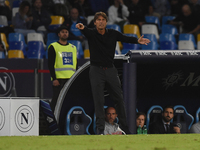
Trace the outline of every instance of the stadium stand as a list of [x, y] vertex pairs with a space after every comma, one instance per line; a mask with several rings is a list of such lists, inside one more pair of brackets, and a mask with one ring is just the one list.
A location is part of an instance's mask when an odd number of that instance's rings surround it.
[[178, 49], [181, 50], [195, 50], [195, 49], [194, 45], [192, 41], [183, 40], [179, 40], [181, 41], [178, 41]]
[[197, 44], [197, 49], [200, 50], [200, 41], [198, 41]]
[[29, 41], [28, 44], [27, 58], [32, 59], [42, 59], [44, 58], [46, 53], [45, 52], [43, 45], [43, 42], [39, 41]]
[[141, 35], [140, 32], [138, 25], [130, 24], [126, 24], [128, 25], [124, 25], [123, 29], [123, 33], [126, 34], [136, 34], [138, 39]]
[[76, 46], [77, 50], [77, 56], [78, 60], [79, 58], [83, 58], [84, 53], [83, 50], [81, 42], [77, 40], [68, 40], [68, 42]]
[[192, 41], [194, 45], [194, 46], [196, 50], [197, 46], [194, 35], [192, 34], [185, 33], [181, 33], [180, 35], [179, 33], [179, 41], [184, 40]]
[[158, 46], [157, 42], [152, 41], [147, 45], [142, 45], [142, 50], [158, 50]]
[[24, 59], [24, 54], [22, 50], [9, 50], [8, 53], [8, 57], [9, 59], [13, 58]]
[[15, 7], [13, 8], [12, 9], [12, 16], [13, 18], [18, 11], [19, 13], [19, 7]]
[[54, 31], [56, 31], [64, 21], [65, 20], [63, 16], [51, 16], [51, 22], [49, 26], [48, 25], [49, 30]]
[[155, 24], [157, 25], [159, 30], [161, 29], [160, 21], [158, 17], [154, 16], [145, 16], [145, 19], [146, 23], [150, 23]]
[[173, 41], [160, 41], [160, 49], [163, 50], [177, 50], [177, 44]]
[[66, 119], [66, 123], [65, 134], [70, 135], [81, 135], [86, 134], [90, 135], [89, 130], [90, 124], [91, 126], [92, 121], [91, 117], [87, 115], [82, 107], [78, 106], [75, 106], [71, 108], [67, 114]]
[[4, 43], [7, 51], [9, 49], [9, 47], [5, 33], [0, 33], [1, 39]]
[[0, 51], [0, 59], [5, 59], [5, 55], [4, 52]]
[[47, 36], [47, 41], [52, 40], [57, 40], [58, 42], [59, 38], [57, 34], [53, 32], [54, 33], [48, 33]]
[[141, 30], [142, 34], [155, 34], [156, 35], [156, 39], [159, 40], [159, 32], [157, 26], [153, 24], [143, 24]]
[[113, 25], [107, 25], [106, 28], [111, 29], [117, 30], [117, 31], [121, 32], [121, 30], [120, 26], [116, 24], [111, 24]]
[[27, 36], [27, 42], [34, 41], [41, 41], [43, 44], [45, 50], [46, 48], [46, 46], [44, 42], [44, 39], [41, 33], [28, 33]]
[[169, 23], [167, 22], [174, 19], [176, 17], [174, 16], [163, 16], [162, 19], [162, 25]]
[[9, 42], [10, 48], [9, 46], [9, 51], [12, 50], [21, 50], [22, 51], [24, 56], [26, 56], [27, 52], [25, 44], [23, 41], [11, 41]]
[[171, 33], [169, 34], [177, 35], [178, 33], [178, 32], [177, 28], [173, 25], [167, 24], [163, 24], [165, 25], [162, 25], [161, 33]]
[[14, 0], [12, 4], [12, 8], [17, 7], [19, 7], [21, 2], [23, 1], [21, 0]]

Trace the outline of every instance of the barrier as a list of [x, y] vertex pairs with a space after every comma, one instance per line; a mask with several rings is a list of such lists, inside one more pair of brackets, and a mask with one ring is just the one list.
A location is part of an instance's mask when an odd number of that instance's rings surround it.
[[24, 98], [17, 97], [14, 97], [12, 98], [0, 98], [0, 136], [38, 136], [39, 134], [39, 99], [37, 98], [22, 97]]

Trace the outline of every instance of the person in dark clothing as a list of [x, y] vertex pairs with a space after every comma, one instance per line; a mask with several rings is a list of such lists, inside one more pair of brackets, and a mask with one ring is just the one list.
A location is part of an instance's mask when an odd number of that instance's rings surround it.
[[12, 18], [12, 13], [11, 8], [6, 5], [5, 4], [5, 0], [1, 0], [3, 1], [0, 1], [0, 15], [6, 16], [8, 22], [11, 22]]
[[52, 80], [53, 84], [53, 97], [50, 104], [52, 111], [54, 112], [58, 97], [60, 93], [60, 92], [65, 84], [71, 77], [75, 72], [77, 65], [77, 51], [75, 46], [69, 43], [68, 43], [67, 39], [69, 34], [68, 29], [69, 28], [65, 26], [61, 26], [58, 30], [59, 41], [51, 44], [50, 45], [48, 49], [48, 66]]
[[107, 29], [106, 27], [108, 19], [105, 13], [101, 12], [97, 12], [94, 17], [94, 23], [96, 27], [92, 29], [86, 27], [81, 23], [79, 23], [75, 26], [82, 31], [82, 32], [88, 40], [90, 53], [90, 62], [91, 64], [89, 73], [92, 90], [93, 95], [96, 118], [97, 134], [103, 134], [105, 125], [104, 102], [104, 88], [106, 87], [109, 93], [111, 99], [114, 101], [116, 110], [119, 118], [120, 127], [125, 133], [130, 134], [127, 124], [126, 119], [125, 109], [121, 87], [121, 84], [118, 75], [117, 71], [113, 64], [115, 52], [116, 42], [119, 41], [138, 44], [145, 44], [147, 45], [150, 41], [142, 36], [138, 39], [134, 37], [130, 37], [123, 34], [113, 29]]
[[128, 19], [131, 25], [132, 24], [137, 24], [140, 28], [145, 22], [145, 12], [144, 12], [142, 7], [140, 7], [142, 6], [138, 4], [139, 2], [139, 0], [132, 0], [132, 4], [128, 7], [129, 12], [129, 16]]
[[167, 134], [176, 133], [180, 133], [180, 129], [176, 124], [169, 122], [173, 119], [174, 115], [174, 111], [173, 106], [167, 106], [163, 109], [162, 116], [162, 120], [157, 120], [157, 121], [150, 124], [149, 127], [149, 134]]
[[86, 20], [82, 18], [80, 18], [78, 10], [76, 8], [72, 8], [70, 11], [70, 17], [64, 21], [62, 25], [67, 26], [69, 29], [69, 38], [67, 39], [72, 40], [76, 40], [83, 41], [84, 39], [84, 37], [80, 31], [76, 28], [76, 24], [79, 23], [81, 23], [86, 26], [87, 24], [87, 20]]
[[199, 20], [198, 15], [192, 12], [190, 6], [186, 4], [187, 5], [183, 5], [182, 10], [182, 14], [178, 16], [173, 20], [168, 23], [170, 24], [180, 26], [182, 27], [183, 31], [180, 33], [187, 33], [194, 34], [195, 38], [198, 33], [199, 33], [200, 29], [200, 18]]
[[42, 1], [40, 0], [34, 0], [33, 5], [34, 7], [32, 11], [33, 18], [32, 25], [32, 29], [36, 30], [39, 28], [37, 27], [44, 26], [45, 26], [45, 27], [48, 31], [48, 27], [51, 22], [51, 18], [49, 13], [43, 8], [42, 7]]

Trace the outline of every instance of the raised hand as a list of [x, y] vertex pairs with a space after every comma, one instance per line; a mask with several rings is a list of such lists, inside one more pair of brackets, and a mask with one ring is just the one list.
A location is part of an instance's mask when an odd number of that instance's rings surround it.
[[76, 28], [80, 29], [78, 30], [83, 30], [84, 29], [84, 25], [81, 23], [77, 23], [76, 26]]
[[140, 44], [143, 44], [148, 45], [149, 42], [150, 44], [150, 40], [142, 37], [144, 37], [144, 35], [142, 35], [138, 40], [139, 45]]

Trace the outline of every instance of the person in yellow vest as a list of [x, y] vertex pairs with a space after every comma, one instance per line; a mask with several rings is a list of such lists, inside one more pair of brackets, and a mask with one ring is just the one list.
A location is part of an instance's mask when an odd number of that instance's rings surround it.
[[58, 31], [59, 41], [55, 42], [50, 44], [48, 48], [48, 66], [53, 84], [53, 97], [50, 105], [53, 113], [55, 108], [59, 94], [64, 85], [71, 77], [75, 72], [76, 71], [77, 61], [77, 51], [76, 46], [72, 45], [73, 44], [68, 43], [67, 39], [69, 35], [69, 31], [67, 27], [65, 26], [60, 26], [58, 29]]

